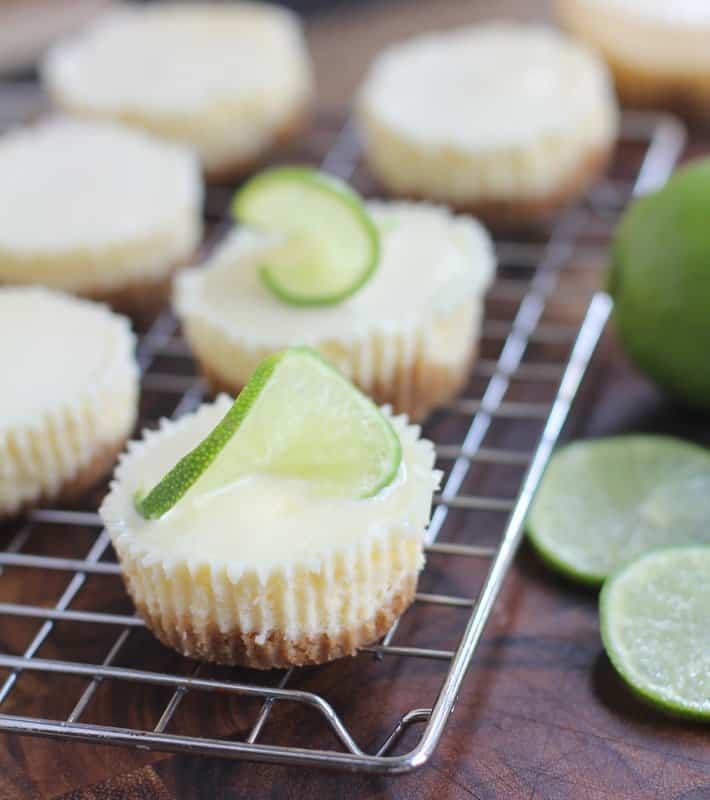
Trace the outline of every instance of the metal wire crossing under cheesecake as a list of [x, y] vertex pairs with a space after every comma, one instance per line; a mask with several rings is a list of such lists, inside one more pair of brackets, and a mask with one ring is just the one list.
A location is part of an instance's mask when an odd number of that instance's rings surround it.
[[[496, 241], [501, 274], [490, 294], [512, 307], [512, 313], [484, 322], [483, 340], [503, 343], [496, 359], [480, 358], [473, 372], [484, 388], [479, 396], [461, 398], [442, 413], [471, 418], [464, 437], [453, 443], [437, 443], [437, 457], [447, 474], [435, 504], [426, 542], [427, 553], [446, 559], [486, 559], [490, 564], [480, 592], [470, 597], [419, 592], [409, 614], [426, 604], [470, 610], [455, 650], [433, 649], [396, 642], [397, 624], [380, 643], [366, 649], [379, 658], [390, 656], [443, 661], [447, 666], [433, 707], [407, 709], [375, 748], [366, 752], [358, 742], [358, 732], [347, 728], [325, 696], [288, 687], [295, 671], [287, 669], [275, 686], [201, 677], [201, 663], [184, 675], [114, 665], [132, 633], [144, 623], [136, 616], [70, 608], [91, 576], [119, 574], [118, 564], [105, 560], [111, 545], [96, 513], [79, 510], [42, 509], [31, 513], [0, 554], [0, 565], [28, 570], [28, 585], [54, 570], [72, 576], [53, 608], [38, 604], [0, 603], [0, 616], [36, 619], [38, 627], [29, 645], [18, 655], [0, 653], [0, 667], [9, 673], [0, 687], [0, 731], [206, 755], [394, 774], [423, 765], [436, 748], [505, 577], [520, 542], [527, 510], [608, 318], [612, 300], [581, 282], [561, 282], [561, 275], [573, 275], [579, 264], [600, 260], [619, 211], [629, 198], [664, 182], [683, 149], [685, 134], [681, 125], [669, 116], [639, 112], [624, 115], [622, 142], [641, 150], [637, 175], [604, 181], [586, 202], [559, 214], [543, 240]], [[138, 352], [144, 394], [174, 398], [173, 417], [195, 408], [203, 398], [204, 386], [197, 376], [167, 370], [163, 363], [172, 358], [190, 359], [185, 342], [178, 336], [175, 318], [166, 310], [140, 339]], [[216, 692], [258, 698], [263, 701], [247, 735], [241, 739], [200, 736], [167, 729], [187, 693]], [[173, 690], [155, 727], [145, 730], [82, 722], [82, 716], [104, 679]], [[22, 671], [39, 671], [49, 683], [58, 674], [86, 679], [85, 687], [67, 717], [61, 720], [1, 713]], [[306, 729], [298, 746], [260, 743], [259, 738], [276, 702], [292, 701], [315, 709], [341, 745], [328, 750], [311, 747]], [[37, 656], [57, 622], [114, 626], [118, 634], [101, 663], [42, 658]], [[504, 515], [506, 521], [499, 541], [494, 546], [438, 541], [452, 509], [468, 512], [483, 511]], [[37, 525], [49, 525], [60, 531], [98, 532], [84, 558], [32, 554], [24, 549]], [[465, 494], [463, 488], [473, 464], [518, 468], [517, 497]], [[323, 168], [348, 180], [359, 167], [360, 151], [355, 131], [347, 124], [339, 132], [322, 162]], [[493, 422], [525, 420], [540, 425], [536, 446], [526, 451], [484, 445]], [[516, 380], [551, 386], [551, 399], [544, 402], [505, 400]], [[549, 302], [585, 304], [582, 322], [546, 322], [544, 312]], [[526, 354], [536, 342], [565, 346], [569, 356], [558, 362], [531, 362]], [[226, 192], [216, 189], [208, 199], [208, 215], [223, 218]], [[403, 753], [395, 754], [397, 743], [414, 722], [421, 724], [415, 744]], [[224, 223], [217, 225], [216, 237], [224, 233]]]

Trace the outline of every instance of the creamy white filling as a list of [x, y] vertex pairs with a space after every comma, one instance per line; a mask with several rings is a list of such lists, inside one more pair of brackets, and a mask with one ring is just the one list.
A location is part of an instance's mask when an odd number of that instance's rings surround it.
[[194, 219], [193, 229], [199, 229], [202, 189], [198, 161], [188, 148], [163, 142], [135, 130], [115, 125], [58, 118], [26, 129], [19, 129], [0, 140], [0, 220], [0, 253], [26, 257], [47, 255], [60, 256], [65, 252], [93, 250], [100, 255], [108, 248], [126, 246], [162, 235], [178, 223]]
[[307, 308], [286, 305], [265, 288], [258, 275], [258, 266], [275, 241], [264, 235], [244, 228], [235, 229], [217, 249], [204, 267], [185, 271], [177, 279], [175, 301], [177, 312], [182, 318], [199, 317], [239, 339], [257, 346], [314, 345], [329, 341], [347, 342], [380, 331], [395, 332], [409, 330], [439, 313], [479, 299], [493, 278], [495, 259], [489, 235], [479, 223], [469, 218], [453, 215], [445, 209], [425, 204], [370, 202], [367, 207], [380, 229], [381, 243], [380, 262], [371, 280], [351, 297], [338, 305]]
[[408, 139], [433, 146], [471, 151], [493, 151], [535, 141], [543, 137], [568, 135], [598, 142], [608, 138], [614, 127], [614, 104], [605, 67], [593, 53], [550, 28], [499, 22], [447, 32], [426, 34], [388, 48], [373, 63], [358, 100], [364, 113]]
[[0, 399], [0, 435], [25, 426], [31, 428], [46, 412], [71, 406], [111, 376], [111, 370], [135, 372], [132, 358], [133, 336], [125, 319], [108, 311], [105, 307], [39, 288], [0, 288], [0, 361], [3, 377]]
[[140, 553], [145, 565], [154, 561], [167, 564], [185, 562], [196, 568], [205, 563], [227, 567], [229, 576], [235, 581], [251, 569], [266, 579], [271, 571], [312, 566], [315, 571], [333, 553], [356, 552], [372, 539], [382, 539], [396, 531], [398, 536], [419, 542], [428, 518], [431, 496], [440, 475], [432, 470], [433, 448], [429, 442], [417, 439], [418, 429], [407, 425], [403, 417], [392, 419], [402, 443], [402, 467], [394, 482], [374, 497], [362, 500], [324, 497], [306, 482], [262, 474], [250, 475], [209, 496], [197, 497], [190, 492], [160, 520], [146, 521], [134, 508], [134, 492], [151, 488], [181, 457], [203, 439], [227, 411], [232, 400], [222, 395], [215, 403], [202, 406], [198, 412], [175, 423], [167, 423], [160, 432], [146, 436], [145, 443], [134, 443], [118, 468], [115, 481], [101, 511], [110, 533], [118, 542], [120, 551]]
[[44, 76], [51, 89], [71, 102], [105, 112], [138, 111], [153, 116], [208, 112], [211, 106], [227, 102], [242, 104], [242, 111], [246, 119], [274, 116], [282, 99], [301, 94], [311, 83], [310, 65], [298, 18], [286, 9], [276, 6], [246, 3], [173, 3], [146, 8], [128, 7], [107, 13], [82, 33], [59, 44], [51, 50], [44, 64]]

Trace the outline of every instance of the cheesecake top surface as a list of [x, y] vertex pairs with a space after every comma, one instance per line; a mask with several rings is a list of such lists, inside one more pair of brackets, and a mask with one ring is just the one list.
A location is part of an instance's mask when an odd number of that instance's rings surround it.
[[113, 124], [73, 120], [58, 117], [27, 128], [19, 128], [0, 138], [0, 173], [2, 177], [0, 196], [0, 261], [5, 250], [14, 255], [31, 254], [57, 255], [69, 251], [129, 244], [155, 235], [184, 218], [185, 209], [200, 209], [202, 186], [198, 162], [191, 150], [180, 145], [164, 142], [137, 130]]
[[495, 275], [495, 257], [490, 236], [480, 223], [470, 218], [454, 215], [446, 209], [426, 204], [369, 202], [367, 207], [380, 232], [380, 261], [370, 281], [349, 298], [335, 305], [306, 308], [287, 305], [272, 294], [259, 277], [258, 268], [269, 249], [282, 244], [274, 238], [247, 228], [235, 228], [212, 254], [204, 267], [186, 270], [176, 280], [175, 305], [180, 317], [199, 316], [239, 340], [251, 340], [257, 346], [280, 346], [284, 343], [312, 345], [328, 340], [346, 341], [369, 334], [378, 329], [389, 332], [408, 329], [430, 314], [456, 307], [486, 290]]
[[3, 374], [3, 389], [0, 395], [0, 435], [39, 426], [45, 414], [66, 411], [67, 424], [71, 425], [71, 412], [74, 407], [123, 371], [135, 373], [137, 369], [133, 358], [134, 338], [127, 320], [98, 304], [38, 287], [0, 288], [0, 325], [4, 334], [0, 337], [0, 363]]
[[373, 63], [359, 95], [360, 110], [400, 134], [421, 142], [465, 149], [493, 149], [519, 145], [546, 135], [574, 135], [585, 121], [600, 115], [613, 115], [615, 106], [606, 67], [592, 51], [549, 27], [505, 22], [492, 22], [481, 25], [425, 34], [388, 47]]
[[112, 538], [125, 537], [122, 546], [135, 547], [144, 559], [167, 562], [185, 560], [195, 566], [206, 563], [227, 568], [236, 580], [247, 569], [267, 573], [274, 569], [306, 564], [321, 569], [324, 559], [337, 552], [345, 556], [363, 540], [396, 531], [404, 537], [419, 538], [429, 517], [431, 497], [440, 475], [432, 469], [434, 457], [432, 443], [418, 438], [419, 428], [408, 425], [403, 417], [391, 418], [402, 445], [402, 463], [395, 481], [372, 498], [354, 499], [321, 495], [306, 481], [265, 474], [250, 474], [215, 492], [201, 496], [191, 490], [159, 520], [146, 520], [134, 509], [134, 493], [152, 488], [186, 452], [197, 445], [214, 427], [231, 406], [231, 399], [223, 395], [176, 422], [164, 421], [159, 431], [147, 434], [143, 442], [132, 443], [117, 469], [111, 491], [102, 505], [101, 514]]
[[59, 43], [50, 51], [43, 65], [43, 75], [50, 86], [79, 102], [104, 110], [137, 109], [153, 114], [177, 114], [199, 111], [226, 100], [249, 102], [251, 113], [258, 114], [260, 96], [267, 104], [269, 92], [293, 86], [296, 90], [310, 82], [310, 65], [298, 17], [285, 8], [264, 3], [193, 3], [158, 4], [145, 7], [125, 7], [107, 12], [82, 32]]

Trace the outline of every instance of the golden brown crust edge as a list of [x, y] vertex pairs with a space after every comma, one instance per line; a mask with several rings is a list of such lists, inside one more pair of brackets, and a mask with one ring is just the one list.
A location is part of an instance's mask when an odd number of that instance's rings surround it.
[[[395, 413], [405, 413], [413, 423], [424, 421], [433, 410], [454, 400], [466, 386], [478, 352], [477, 346], [473, 346], [465, 364], [461, 366], [446, 366], [433, 362], [420, 360], [411, 365], [397, 367], [393, 378], [386, 382], [376, 381], [372, 387], [360, 387], [377, 405], [391, 405]], [[206, 364], [196, 352], [194, 356], [210, 391], [214, 394], [224, 392], [235, 398], [244, 386], [236, 384], [223, 376], [213, 367]]]
[[[546, 220], [552, 215], [586, 193], [593, 184], [605, 173], [613, 153], [613, 146], [591, 149], [580, 161], [574, 172], [547, 194], [527, 197], [521, 196], [497, 200], [484, 200], [473, 202], [463, 202], [439, 197], [435, 198], [415, 193], [406, 195], [407, 199], [444, 202], [458, 212], [471, 214], [493, 228], [535, 225]], [[385, 181], [378, 178], [375, 170], [371, 168], [371, 173], [379, 180], [383, 189], [393, 196], [403, 196], [399, 193], [390, 190]]]
[[114, 442], [103, 445], [96, 451], [88, 463], [79, 469], [74, 476], [63, 481], [56, 493], [44, 493], [37, 498], [22, 505], [21, 508], [11, 513], [0, 511], [0, 522], [16, 519], [29, 512], [43, 505], [50, 503], [60, 505], [65, 505], [74, 501], [90, 489], [97, 485], [109, 474], [126, 444], [128, 435]]
[[215, 623], [196, 633], [187, 614], [165, 618], [159, 614], [152, 614], [146, 604], [136, 603], [137, 610], [147, 626], [162, 643], [176, 650], [186, 657], [228, 665], [265, 669], [325, 663], [342, 657], [355, 655], [358, 649], [372, 644], [385, 635], [394, 622], [413, 602], [418, 576], [409, 574], [385, 606], [381, 607], [373, 617], [355, 626], [341, 629], [333, 633], [324, 632], [291, 638], [282, 631], [273, 630], [261, 636], [253, 632], [245, 632], [236, 627], [226, 632], [219, 630]]

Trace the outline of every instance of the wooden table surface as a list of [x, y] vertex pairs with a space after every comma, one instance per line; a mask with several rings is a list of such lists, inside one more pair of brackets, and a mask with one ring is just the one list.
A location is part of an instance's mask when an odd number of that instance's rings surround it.
[[[136, 751], [0, 735], [0, 800], [66, 798], [86, 800], [158, 798], [186, 800], [196, 798], [384, 798], [457, 800], [462, 798], [608, 800], [702, 800], [710, 798], [710, 733], [706, 727], [667, 720], [636, 701], [618, 680], [603, 652], [599, 636], [595, 593], [552, 576], [524, 544], [509, 576], [437, 753], [422, 771], [396, 778], [368, 777]], [[445, 1], [426, 4], [400, 1], [391, 7], [352, 12], [315, 22], [310, 30], [326, 107], [343, 107], [371, 54], [388, 40], [417, 29], [452, 24], [494, 10], [499, 14], [520, 4]], [[595, 358], [566, 436], [591, 436], [639, 430], [676, 433], [710, 445], [709, 418], [672, 406], [627, 364], [608, 332]], [[395, 699], [410, 706], [432, 702], [426, 692], [440, 684], [442, 665], [420, 661], [414, 670], [392, 658], [377, 664], [364, 654], [351, 661], [299, 673], [294, 686], [327, 689], [340, 714], [364, 731], [375, 730], [375, 721], [394, 710]], [[244, 734], [252, 709], [242, 702], [196, 700], [185, 702], [184, 719], [215, 721], [224, 733]], [[145, 724], [155, 710], [148, 692], [135, 692], [128, 708], [108, 691], [97, 693], [99, 711], [120, 723]], [[15, 691], [23, 701], [62, 703], [64, 693], [75, 699], [73, 683], [23, 676]], [[453, 647], [461, 626], [432, 609], [421, 630], [402, 634], [426, 636], [427, 646]], [[426, 590], [467, 592], [480, 576], [472, 566], [445, 574], [432, 560]], [[271, 716], [280, 736], [298, 741], [304, 716], [285, 707]], [[147, 634], [133, 637], [127, 656], [169, 659]], [[1, 599], [21, 598], [27, 587], [7, 570]], [[15, 630], [0, 630], [0, 649], [16, 653]], [[101, 650], [101, 641], [73, 642], [73, 647]], [[543, 6], [530, 4], [525, 15], [544, 13]]]

